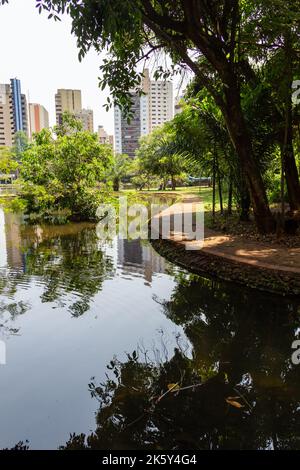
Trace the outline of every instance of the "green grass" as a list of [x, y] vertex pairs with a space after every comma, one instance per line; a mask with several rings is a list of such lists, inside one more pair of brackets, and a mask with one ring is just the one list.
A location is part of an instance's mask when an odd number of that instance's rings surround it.
[[[205, 187], [193, 186], [191, 187], [180, 187], [173, 191], [170, 189], [165, 190], [165, 191], [154, 189], [140, 191], [136, 191], [137, 195], [140, 194], [154, 194], [158, 195], [160, 194], [164, 195], [173, 194], [178, 194], [178, 196], [182, 196], [190, 194], [201, 197], [204, 203], [205, 211], [210, 212], [212, 209], [212, 187]], [[220, 211], [219, 197], [218, 190], [216, 193], [216, 211]], [[226, 190], [223, 193], [223, 203], [225, 209], [227, 205], [227, 195], [228, 197]], [[130, 190], [123, 190], [126, 192]], [[132, 190], [129, 191], [132, 192]]]

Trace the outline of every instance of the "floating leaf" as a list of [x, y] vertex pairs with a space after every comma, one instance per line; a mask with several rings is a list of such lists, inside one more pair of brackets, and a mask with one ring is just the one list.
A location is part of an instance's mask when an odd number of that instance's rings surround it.
[[242, 408], [245, 406], [243, 405], [242, 405], [238, 402], [232, 399], [232, 397], [228, 397], [227, 399], [226, 397], [226, 402], [236, 408]]

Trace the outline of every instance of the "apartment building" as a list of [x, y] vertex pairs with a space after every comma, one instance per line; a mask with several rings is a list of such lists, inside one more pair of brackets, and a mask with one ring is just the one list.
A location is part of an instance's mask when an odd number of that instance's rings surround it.
[[39, 132], [43, 129], [48, 129], [49, 127], [49, 114], [45, 107], [39, 104], [35, 103], [29, 103], [29, 116], [30, 128], [30, 132], [31, 136], [34, 133]]
[[92, 133], [94, 132], [94, 114], [92, 110], [90, 109], [83, 109], [78, 113], [77, 112], [76, 117], [82, 122], [83, 128], [83, 129]]
[[14, 142], [15, 134], [20, 131], [24, 132], [29, 137], [28, 113], [26, 96], [21, 91], [21, 81], [15, 78], [10, 80], [10, 84], [0, 84], [0, 145], [5, 146], [12, 146]]
[[156, 81], [150, 79], [149, 70], [145, 68], [143, 80], [141, 86], [141, 90], [131, 90], [132, 109], [131, 107], [132, 117], [130, 123], [122, 113], [119, 107], [114, 107], [115, 139], [115, 149], [117, 153], [123, 153], [127, 154], [131, 157], [135, 157], [135, 152], [139, 145], [139, 140], [141, 136], [148, 134], [158, 127], [171, 120], [174, 114], [173, 97], [173, 84], [169, 81]]
[[60, 125], [62, 121], [62, 116], [64, 112], [68, 112], [75, 116], [80, 114], [82, 110], [82, 103], [81, 90], [67, 89], [58, 89], [55, 98], [56, 120], [56, 125]]

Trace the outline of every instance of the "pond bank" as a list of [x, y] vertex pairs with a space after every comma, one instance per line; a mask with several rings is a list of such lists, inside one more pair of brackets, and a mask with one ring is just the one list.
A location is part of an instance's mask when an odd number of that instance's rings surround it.
[[[172, 231], [172, 226], [174, 219], [174, 209], [170, 208], [156, 216], [160, 223], [159, 239], [150, 241], [154, 248], [163, 256], [169, 260], [197, 274], [207, 275], [228, 281], [232, 281], [249, 287], [287, 296], [287, 295], [300, 296], [300, 247], [287, 248], [278, 244], [272, 244], [260, 242], [248, 241], [236, 235], [228, 235], [205, 228], [204, 242], [202, 249], [197, 241], [184, 241], [184, 234]], [[176, 207], [176, 213], [181, 210], [183, 212], [187, 206], [191, 208], [191, 203], [196, 203], [201, 200], [194, 196], [184, 197]], [[167, 239], [161, 239], [161, 226], [165, 217], [170, 217], [171, 223], [171, 231]], [[186, 242], [190, 245], [191, 250], [186, 250]]]

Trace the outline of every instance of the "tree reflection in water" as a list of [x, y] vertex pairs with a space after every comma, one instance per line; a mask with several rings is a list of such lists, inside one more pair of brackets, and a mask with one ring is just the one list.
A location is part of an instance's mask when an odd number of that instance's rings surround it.
[[86, 224], [70, 224], [62, 227], [49, 226], [41, 228], [26, 226], [21, 226], [20, 243], [17, 251], [23, 254], [17, 258], [22, 260], [23, 265], [18, 267], [12, 266], [6, 275], [0, 276], [0, 294], [12, 296], [16, 293], [18, 288], [28, 286], [31, 281], [43, 289], [41, 296], [42, 302], [51, 302], [60, 307], [66, 306], [69, 312], [76, 317], [80, 316], [89, 310], [93, 298], [102, 288], [103, 282], [112, 275], [114, 269], [112, 260], [101, 247], [94, 227], [90, 227]]
[[[290, 300], [280, 301], [275, 297], [190, 275], [179, 274], [177, 284], [170, 301], [160, 301], [165, 313], [174, 323], [182, 325], [193, 347], [192, 356], [188, 358], [181, 349], [176, 349], [173, 358], [160, 364], [140, 359], [134, 351], [124, 363], [114, 359], [109, 366], [113, 378], [108, 377], [105, 383], [96, 386], [94, 378], [89, 385], [91, 395], [99, 400], [100, 406], [96, 420], [96, 431], [90, 435], [72, 435], [64, 448], [69, 449], [291, 449], [300, 449], [300, 368], [291, 364], [291, 343], [299, 334], [299, 303]], [[159, 399], [168, 389], [168, 385], [177, 383], [182, 388], [195, 384], [202, 385], [180, 391], [170, 392]]]

